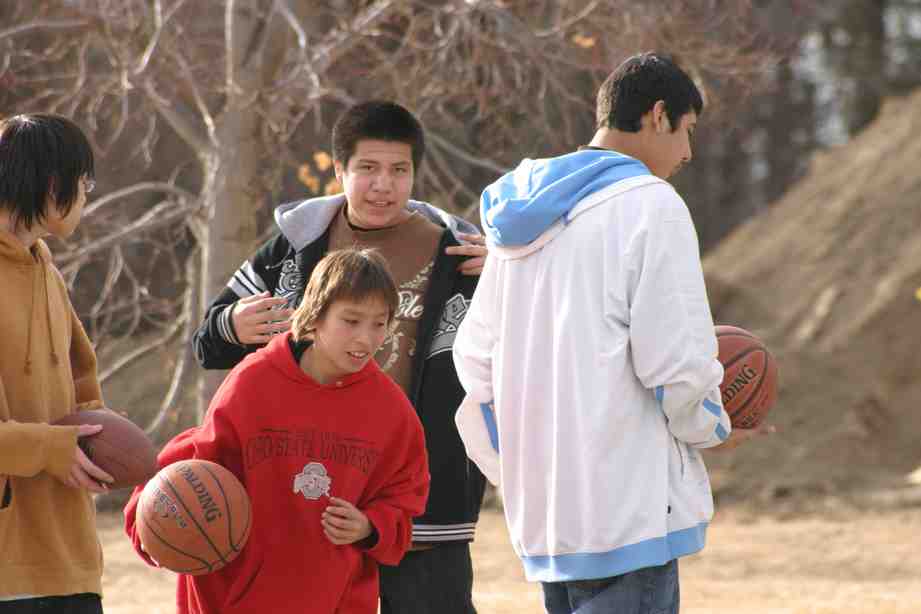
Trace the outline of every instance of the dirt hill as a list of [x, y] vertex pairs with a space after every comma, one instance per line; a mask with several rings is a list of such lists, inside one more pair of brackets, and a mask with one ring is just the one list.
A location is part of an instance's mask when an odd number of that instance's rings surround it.
[[906, 476], [921, 464], [921, 303], [915, 297], [921, 278], [921, 90], [908, 98], [889, 100], [878, 119], [847, 145], [817, 155], [807, 176], [770, 209], [737, 229], [705, 257], [705, 272], [716, 322], [743, 326], [762, 336], [780, 359], [781, 395], [771, 418], [783, 431], [767, 441], [725, 457], [709, 456], [717, 494], [730, 498], [757, 494], [775, 497], [798, 493], [856, 493], [875, 488], [892, 488], [907, 484]]

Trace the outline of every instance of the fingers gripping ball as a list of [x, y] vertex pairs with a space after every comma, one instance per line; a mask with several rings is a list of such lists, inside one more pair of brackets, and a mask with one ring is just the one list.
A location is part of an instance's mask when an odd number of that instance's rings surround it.
[[724, 377], [720, 387], [723, 405], [730, 418], [733, 427], [745, 429], [757, 427], [776, 402], [777, 394], [778, 374], [776, 361], [761, 340], [751, 333], [741, 328], [725, 325], [717, 325], [716, 332], [719, 350], [718, 358], [724, 368]]
[[157, 472], [156, 449], [143, 430], [127, 418], [109, 410], [84, 410], [66, 416], [54, 424], [59, 425], [81, 425], [85, 424], [102, 425], [104, 429], [96, 434], [80, 438], [77, 443], [91, 462], [113, 477], [115, 481], [108, 486], [113, 489], [131, 487], [142, 484], [151, 478]]
[[250, 499], [241, 482], [227, 469], [215, 463], [202, 460], [188, 460], [174, 463], [164, 468], [145, 486], [139, 501], [136, 520], [138, 533], [144, 550], [162, 567], [184, 574], [201, 575], [219, 570], [235, 559], [243, 549], [250, 534], [252, 522], [252, 512]]

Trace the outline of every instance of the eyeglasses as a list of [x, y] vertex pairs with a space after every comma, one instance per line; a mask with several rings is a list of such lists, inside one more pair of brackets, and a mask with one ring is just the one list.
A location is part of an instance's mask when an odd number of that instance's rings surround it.
[[90, 193], [96, 188], [96, 183], [95, 179], [85, 178], [87, 179], [83, 179], [84, 187], [86, 195]]

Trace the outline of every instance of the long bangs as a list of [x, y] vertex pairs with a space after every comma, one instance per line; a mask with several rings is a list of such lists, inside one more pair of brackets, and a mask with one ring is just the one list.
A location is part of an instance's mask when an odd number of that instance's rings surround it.
[[388, 307], [388, 323], [392, 326], [399, 302], [398, 292], [385, 260], [373, 249], [353, 249], [331, 251], [317, 264], [306, 287], [303, 299], [292, 318], [292, 332], [296, 340], [303, 339], [325, 315], [333, 303], [339, 300], [358, 302], [379, 299]]
[[[375, 262], [370, 258], [359, 257], [355, 267], [343, 267], [341, 282], [335, 285], [334, 296], [330, 297], [329, 304], [337, 300], [345, 300], [360, 303], [371, 300], [379, 300], [387, 306], [390, 320], [392, 321], [398, 307], [399, 298], [395, 284], [381, 257], [380, 262]], [[359, 251], [355, 256], [366, 256], [369, 255]]]
[[94, 157], [91, 145], [79, 127], [64, 117], [40, 114], [28, 114], [11, 117], [0, 123], [0, 203], [10, 210], [16, 224], [21, 224], [28, 228], [44, 219], [47, 213], [48, 196], [52, 197], [62, 215], [67, 215], [79, 196], [79, 183], [82, 177], [94, 178], [95, 174]]

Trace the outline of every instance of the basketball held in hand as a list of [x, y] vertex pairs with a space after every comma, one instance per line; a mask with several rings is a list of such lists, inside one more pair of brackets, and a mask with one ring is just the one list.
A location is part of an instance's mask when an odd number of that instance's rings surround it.
[[249, 537], [252, 524], [252, 511], [250, 499], [244, 487], [235, 475], [221, 465], [203, 460], [184, 460], [164, 467], [145, 487], [140, 497], [136, 513], [136, 526], [141, 543], [146, 553], [161, 566], [178, 573], [197, 575], [212, 573], [224, 567], [239, 556]]
[[775, 404], [777, 396], [778, 372], [775, 359], [760, 339], [748, 331], [738, 327], [726, 325], [717, 325], [716, 330], [718, 345], [718, 358], [724, 369], [724, 377], [720, 387], [723, 405], [730, 418], [733, 428], [748, 429], [757, 427]]
[[90, 461], [114, 478], [114, 482], [108, 485], [112, 489], [131, 487], [145, 483], [157, 472], [156, 450], [153, 444], [141, 428], [129, 419], [110, 410], [83, 410], [66, 416], [54, 424], [59, 425], [103, 425], [103, 430], [96, 434], [79, 438], [78, 444]]

